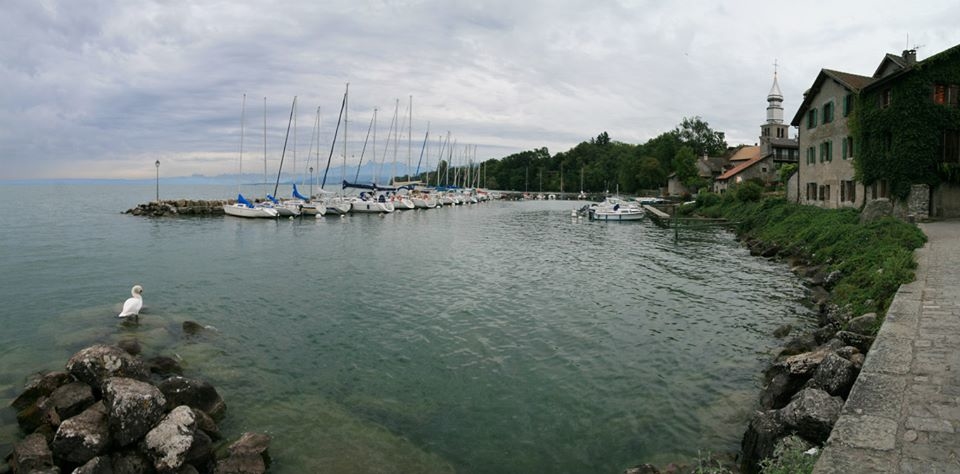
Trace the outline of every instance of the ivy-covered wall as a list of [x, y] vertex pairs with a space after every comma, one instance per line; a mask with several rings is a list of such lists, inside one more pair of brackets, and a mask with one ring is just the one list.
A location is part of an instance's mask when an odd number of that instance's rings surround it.
[[[850, 123], [857, 146], [855, 165], [857, 180], [868, 186], [880, 180], [887, 180], [892, 195], [900, 199], [907, 198], [912, 184], [925, 184], [935, 186], [943, 182], [960, 183], [960, 164], [942, 164], [940, 155], [943, 130], [960, 130], [960, 108], [946, 104], [935, 104], [933, 98], [935, 84], [960, 85], [960, 45], [918, 63], [907, 73], [872, 85], [862, 91], [856, 101], [856, 116]], [[888, 89], [891, 95], [888, 107], [881, 107], [882, 96]]]

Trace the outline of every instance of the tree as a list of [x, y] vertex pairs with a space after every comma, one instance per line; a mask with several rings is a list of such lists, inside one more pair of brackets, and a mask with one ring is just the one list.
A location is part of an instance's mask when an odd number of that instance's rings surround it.
[[718, 156], [725, 152], [727, 147], [724, 133], [713, 131], [707, 122], [702, 120], [699, 116], [684, 118], [681, 123], [674, 131], [679, 139], [686, 145], [691, 147], [696, 156]]
[[677, 177], [686, 188], [693, 189], [698, 189], [702, 184], [702, 179], [700, 178], [696, 164], [696, 156], [690, 146], [683, 145], [677, 152], [674, 158], [674, 167]]

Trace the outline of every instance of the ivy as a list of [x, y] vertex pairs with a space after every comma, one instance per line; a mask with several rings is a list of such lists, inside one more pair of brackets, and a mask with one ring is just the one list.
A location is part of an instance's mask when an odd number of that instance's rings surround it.
[[[851, 115], [850, 128], [858, 145], [854, 163], [858, 180], [868, 186], [882, 179], [889, 183], [892, 195], [902, 199], [908, 196], [912, 184], [924, 184], [935, 186], [941, 182], [960, 183], [960, 167], [942, 163], [939, 156], [943, 130], [960, 130], [960, 109], [947, 105], [937, 104], [932, 101], [934, 84], [947, 84], [960, 85], [960, 47], [954, 47], [918, 64], [901, 78], [892, 80], [886, 84], [862, 91], [856, 99], [856, 114]], [[892, 99], [887, 107], [881, 107], [881, 95], [889, 89]]]

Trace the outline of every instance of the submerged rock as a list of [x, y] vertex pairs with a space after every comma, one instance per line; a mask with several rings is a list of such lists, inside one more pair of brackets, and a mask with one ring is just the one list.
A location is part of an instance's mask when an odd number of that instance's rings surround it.
[[167, 399], [168, 408], [183, 405], [202, 410], [216, 420], [222, 418], [226, 410], [226, 405], [214, 387], [206, 381], [179, 376], [175, 376], [161, 382], [158, 387]]
[[215, 474], [229, 474], [233, 473], [246, 474], [263, 474], [271, 461], [268, 452], [270, 437], [265, 434], [246, 432], [237, 441], [229, 446], [229, 457], [217, 461]]

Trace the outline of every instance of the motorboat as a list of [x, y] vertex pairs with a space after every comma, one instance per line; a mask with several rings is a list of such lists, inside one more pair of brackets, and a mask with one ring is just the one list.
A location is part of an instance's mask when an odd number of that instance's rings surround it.
[[633, 203], [625, 203], [616, 197], [608, 197], [604, 202], [592, 205], [588, 208], [588, 215], [591, 220], [613, 221], [626, 221], [641, 220], [646, 214], [640, 207]]

